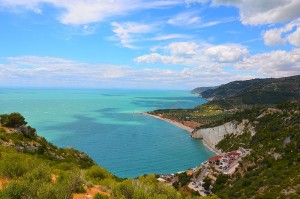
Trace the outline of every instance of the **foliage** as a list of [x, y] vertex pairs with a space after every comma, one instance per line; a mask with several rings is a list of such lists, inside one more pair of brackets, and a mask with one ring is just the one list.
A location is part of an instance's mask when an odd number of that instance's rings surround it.
[[210, 178], [206, 177], [205, 179], [204, 177], [203, 183], [204, 181], [203, 185], [202, 185], [205, 190], [210, 190], [210, 187], [212, 183]]
[[243, 81], [236, 81], [225, 84], [213, 89], [208, 90], [201, 92], [201, 96], [207, 99], [211, 98], [216, 100], [225, 99], [230, 103], [236, 106], [253, 105], [267, 105], [280, 103], [285, 101], [290, 100], [300, 99], [300, 75], [295, 76], [280, 78], [255, 79]]
[[121, 198], [128, 199], [138, 199], [142, 198], [149, 199], [175, 199], [179, 199], [184, 198], [182, 195], [173, 188], [164, 184], [165, 183], [157, 182], [155, 175], [149, 175], [147, 176], [140, 177], [137, 179], [128, 179], [120, 183], [115, 187], [113, 188], [112, 197], [117, 199]]
[[95, 199], [109, 199], [109, 197], [98, 193], [92, 198]]
[[28, 123], [24, 120], [26, 119], [19, 113], [10, 113], [12, 114], [8, 114], [0, 115], [0, 121], [1, 125], [6, 126], [4, 127], [17, 128], [23, 125], [25, 125]]
[[213, 127], [235, 119], [243, 118], [242, 115], [238, 116], [239, 113], [246, 114], [245, 109], [251, 110], [257, 106], [259, 110], [263, 107], [269, 107], [288, 100], [300, 100], [300, 75], [283, 78], [256, 79], [244, 81], [236, 81], [213, 88], [209, 89], [203, 88], [198, 89], [203, 92], [201, 92], [200, 96], [206, 99], [213, 100], [192, 109], [176, 109], [156, 110], [149, 113], [151, 114], [184, 123], [187, 121], [196, 123], [198, 128]]
[[87, 179], [93, 180], [94, 183], [96, 183], [106, 178], [112, 178], [113, 176], [112, 174], [108, 172], [105, 168], [94, 165], [94, 166], [91, 167], [85, 171], [85, 175]]
[[186, 185], [190, 182], [191, 178], [192, 177], [186, 174], [188, 173], [184, 172], [179, 174], [178, 175], [178, 180], [181, 186], [185, 186]]
[[222, 175], [218, 177], [213, 190], [216, 194], [222, 198], [248, 198], [252, 197], [257, 198], [297, 198], [297, 188], [300, 182], [300, 129], [300, 101], [293, 101], [278, 105], [276, 108], [252, 109], [251, 114], [247, 114], [241, 113], [244, 119], [248, 119], [255, 127], [256, 134], [252, 136], [247, 133], [236, 136], [228, 136], [217, 145], [220, 149], [227, 151], [233, 150], [237, 147], [236, 143], [242, 143], [248, 148], [252, 149], [251, 155], [244, 158], [241, 162], [237, 172], [226, 180]]

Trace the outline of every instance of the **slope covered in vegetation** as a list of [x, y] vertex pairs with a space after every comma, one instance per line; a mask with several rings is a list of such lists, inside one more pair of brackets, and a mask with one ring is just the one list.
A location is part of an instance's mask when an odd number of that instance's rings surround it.
[[202, 98], [217, 100], [226, 99], [232, 104], [237, 106], [240, 105], [256, 105], [273, 104], [282, 102], [287, 100], [296, 99], [300, 99], [300, 75], [288, 77], [281, 78], [277, 78], [257, 79], [242, 81], [235, 81], [218, 87], [214, 89], [204, 90], [201, 94]]
[[151, 114], [170, 119], [186, 124], [189, 122], [193, 122], [193, 127], [206, 127], [213, 126], [217, 124], [221, 124], [228, 120], [227, 118], [237, 112], [254, 107], [260, 106], [270, 107], [282, 102], [289, 100], [300, 100], [300, 75], [282, 78], [256, 79], [244, 81], [236, 81], [211, 89], [205, 90], [199, 95], [207, 99], [213, 99], [213, 100], [192, 109], [167, 109], [148, 112]]
[[231, 176], [225, 180], [220, 180], [214, 187], [214, 191], [220, 198], [299, 198], [300, 194], [300, 105], [300, 101], [282, 103], [275, 108], [258, 108], [244, 111], [234, 116], [237, 120], [246, 119], [255, 127], [256, 134], [252, 136], [247, 132], [241, 135], [230, 135], [218, 143], [217, 148], [226, 151], [236, 150], [240, 146], [252, 149], [251, 155], [243, 159], [237, 171]]

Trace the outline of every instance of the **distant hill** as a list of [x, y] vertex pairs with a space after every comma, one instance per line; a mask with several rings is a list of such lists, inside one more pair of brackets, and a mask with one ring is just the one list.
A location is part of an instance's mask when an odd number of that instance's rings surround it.
[[232, 97], [227, 100], [229, 100], [236, 104], [276, 104], [284, 101], [291, 100], [300, 100], [300, 75], [296, 76], [274, 79], [266, 79], [265, 82], [255, 84], [239, 92]]
[[191, 109], [174, 109], [156, 110], [149, 113], [155, 115], [165, 118], [171, 119], [186, 125], [192, 124], [191, 127], [194, 128], [207, 127], [222, 124], [231, 115], [238, 111], [242, 111], [244, 109], [260, 106], [265, 106], [269, 107], [285, 101], [296, 100], [300, 100], [300, 75], [295, 76], [279, 78], [256, 79], [244, 81], [236, 81], [228, 83], [212, 89], [205, 90], [206, 87], [200, 87], [193, 90], [199, 91], [203, 90], [199, 95], [204, 98], [211, 101]]
[[190, 92], [193, 94], [200, 94], [205, 91], [210, 90], [212, 90], [218, 87], [198, 87], [194, 89]]
[[231, 82], [227, 84], [222, 85], [214, 89], [203, 90], [200, 94], [202, 98], [213, 100], [226, 100], [230, 103], [234, 105], [244, 105], [242, 104], [251, 105], [255, 105], [274, 104], [282, 102], [287, 100], [291, 100], [300, 99], [300, 75], [295, 76], [278, 78], [257, 79], [242, 81], [237, 81]]

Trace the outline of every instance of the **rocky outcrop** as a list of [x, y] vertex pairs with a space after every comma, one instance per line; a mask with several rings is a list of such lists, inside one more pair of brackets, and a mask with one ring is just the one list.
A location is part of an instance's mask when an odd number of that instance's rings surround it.
[[255, 133], [254, 127], [250, 124], [248, 120], [243, 120], [243, 121], [239, 123], [235, 121], [232, 121], [216, 127], [199, 129], [200, 130], [195, 131], [190, 134], [193, 138], [203, 139], [207, 145], [214, 148], [216, 144], [217, 144], [227, 135], [236, 134], [234, 135], [239, 135], [247, 131], [251, 133], [252, 137]]

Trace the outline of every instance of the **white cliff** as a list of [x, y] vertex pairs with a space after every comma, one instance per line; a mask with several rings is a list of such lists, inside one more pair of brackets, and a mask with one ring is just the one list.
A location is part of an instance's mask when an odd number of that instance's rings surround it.
[[243, 121], [239, 123], [235, 121], [229, 122], [222, 125], [210, 128], [206, 128], [200, 129], [191, 133], [191, 137], [196, 138], [203, 139], [204, 142], [210, 147], [214, 149], [215, 149], [215, 145], [219, 143], [226, 135], [230, 135], [233, 134], [238, 135], [242, 134], [247, 131], [251, 133], [252, 137], [255, 133], [254, 128], [251, 124], [250, 125], [248, 120], [243, 120]]

